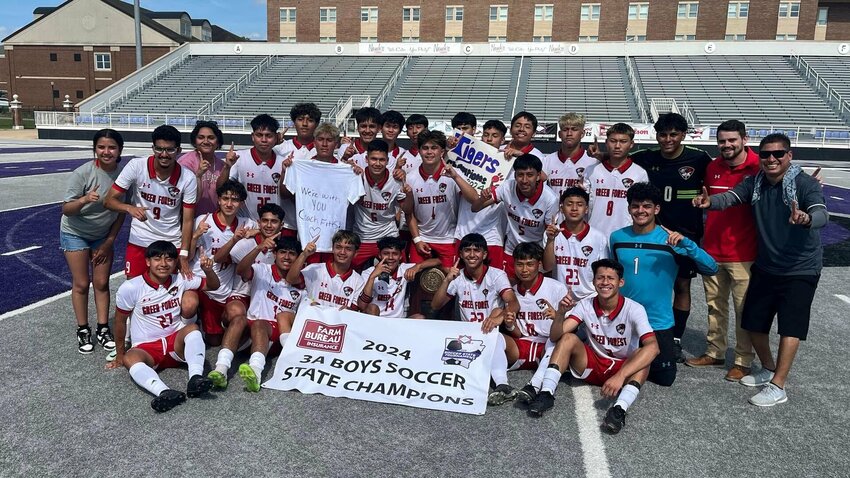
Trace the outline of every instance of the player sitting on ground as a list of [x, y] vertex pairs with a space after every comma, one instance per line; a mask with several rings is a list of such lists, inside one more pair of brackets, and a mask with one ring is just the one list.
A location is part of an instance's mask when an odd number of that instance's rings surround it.
[[[179, 318], [182, 294], [187, 290], [215, 290], [220, 286], [219, 279], [214, 270], [212, 257], [202, 256], [201, 267], [207, 278], [196, 276], [188, 280], [175, 273], [178, 254], [175, 245], [165, 241], [155, 241], [146, 249], [145, 258], [148, 268], [147, 272], [125, 282], [120, 286], [116, 296], [115, 329], [118, 337], [125, 337], [127, 318], [133, 316], [130, 322], [132, 346], [126, 353], [123, 339], [116, 342], [116, 359], [108, 364], [108, 368], [126, 367], [135, 383], [155, 396], [150, 407], [159, 412], [167, 411], [185, 401], [187, 395], [194, 398], [206, 393], [212, 386], [212, 382], [202, 375], [205, 356], [205, 345], [201, 334], [196, 325], [186, 323]], [[160, 378], [155, 370], [179, 366], [180, 363], [187, 363], [189, 378], [186, 394], [169, 388]]]
[[561, 140], [561, 144], [559, 149], [543, 158], [543, 171], [547, 178], [547, 184], [559, 195], [568, 188], [576, 186], [582, 186], [585, 172], [588, 168], [597, 163], [597, 159], [589, 155], [581, 145], [581, 141], [585, 133], [585, 119], [583, 115], [575, 113], [569, 113], [560, 117], [558, 135]]
[[[428, 268], [440, 266], [440, 259], [428, 259], [419, 264], [401, 263], [406, 244], [397, 237], [385, 237], [377, 242], [380, 261], [377, 265], [364, 270], [362, 276], [367, 278], [363, 290], [363, 296], [371, 299], [364, 312], [372, 315], [398, 318], [409, 317], [405, 314], [404, 305], [408, 284], [413, 282], [418, 273]], [[422, 314], [412, 314], [409, 318], [424, 319]]]
[[[487, 243], [483, 236], [477, 233], [471, 233], [463, 238], [460, 243], [459, 256], [434, 295], [432, 302], [432, 308], [437, 311], [455, 297], [460, 297], [458, 304], [461, 320], [469, 322], [482, 322], [482, 332], [488, 333], [495, 329], [504, 321], [506, 312], [515, 315], [519, 309], [518, 302], [504, 271], [487, 266]], [[496, 386], [488, 397], [488, 405], [500, 405], [516, 398], [516, 390], [507, 383], [508, 358], [506, 354], [507, 344], [504, 334], [498, 333], [497, 344], [491, 364], [491, 377]], [[463, 269], [458, 269], [459, 260], [463, 260]]]
[[[556, 343], [543, 383], [542, 391], [529, 406], [529, 415], [539, 416], [554, 406], [554, 394], [563, 371], [568, 367], [573, 376], [590, 384], [602, 386], [602, 396], [617, 400], [608, 411], [602, 423], [603, 428], [610, 433], [618, 433], [624, 425], [626, 412], [636, 399], [640, 389], [647, 379], [650, 364], [660, 351], [643, 307], [638, 303], [623, 296], [619, 291], [623, 284], [623, 265], [609, 259], [603, 259], [593, 263], [594, 283], [597, 295], [580, 301], [565, 318], [564, 306], [560, 306], [558, 315], [553, 322], [551, 338]], [[581, 341], [573, 332], [582, 324], [585, 328], [589, 338], [587, 342]]]
[[[251, 282], [251, 298], [248, 313], [248, 323], [251, 333], [251, 355], [248, 363], [240, 364], [239, 375], [243, 379], [247, 392], [258, 392], [260, 388], [260, 379], [266, 364], [266, 358], [271, 344], [278, 342], [283, 347], [291, 331], [303, 290], [289, 284], [285, 279], [294, 261], [302, 251], [296, 238], [284, 237], [275, 240], [268, 238], [263, 244], [274, 250], [275, 258], [274, 264], [270, 265], [255, 262], [256, 253], [253, 251], [243, 258], [237, 267], [237, 272], [244, 282]], [[224, 379], [226, 386], [226, 375], [218, 376], [217, 370], [208, 374], [213, 381]]]
[[352, 261], [360, 245], [360, 238], [351, 231], [339, 230], [334, 235], [332, 239], [332, 259], [326, 262], [304, 266], [310, 256], [316, 252], [316, 244], [319, 237], [314, 238], [297, 257], [287, 273], [286, 281], [301, 288], [306, 289], [307, 297], [313, 305], [321, 305], [338, 309], [364, 310], [370, 301], [363, 300], [362, 291], [364, 282], [360, 274], [354, 271], [352, 267]]

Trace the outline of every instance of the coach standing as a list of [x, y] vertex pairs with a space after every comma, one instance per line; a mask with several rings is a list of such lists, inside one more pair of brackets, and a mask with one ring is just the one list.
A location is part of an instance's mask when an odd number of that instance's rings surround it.
[[[747, 386], [764, 386], [759, 393], [748, 399], [751, 404], [765, 407], [786, 402], [785, 383], [800, 342], [807, 337], [811, 307], [822, 267], [822, 248], [818, 230], [827, 224], [828, 216], [821, 186], [816, 180], [791, 163], [792, 157], [789, 137], [776, 132], [763, 138], [759, 147], [760, 171], [757, 175], [747, 178], [730, 191], [709, 197], [706, 190], [693, 201], [695, 206], [702, 208], [721, 209], [745, 203], [751, 204], [757, 228], [758, 250], [746, 296], [742, 318], [742, 327], [749, 332], [752, 342], [763, 368], [742, 378], [740, 383]], [[779, 347], [777, 359], [773, 360], [768, 336], [775, 314], [778, 318]]]

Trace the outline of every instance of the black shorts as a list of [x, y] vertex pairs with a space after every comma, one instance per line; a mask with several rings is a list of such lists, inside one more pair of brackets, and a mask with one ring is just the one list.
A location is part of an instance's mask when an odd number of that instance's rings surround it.
[[666, 386], [671, 386], [675, 380], [677, 372], [677, 365], [674, 347], [674, 337], [673, 328], [654, 331], [655, 337], [659, 347], [659, 353], [650, 365], [648, 380], [659, 385]]
[[688, 256], [677, 254], [673, 257], [675, 261], [678, 266], [677, 278], [687, 278], [691, 279], [696, 277], [698, 273], [697, 266], [696, 262]]
[[753, 266], [748, 288], [746, 294], [741, 324], [743, 329], [759, 333], [769, 333], [775, 316], [778, 322], [778, 332], [780, 336], [795, 337], [806, 341], [810, 318], [811, 307], [820, 275], [773, 275]]

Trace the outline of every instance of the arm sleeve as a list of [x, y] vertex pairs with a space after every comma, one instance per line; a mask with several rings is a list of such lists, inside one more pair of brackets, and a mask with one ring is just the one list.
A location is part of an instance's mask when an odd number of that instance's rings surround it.
[[807, 181], [799, 186], [805, 185], [805, 189], [798, 188], [798, 196], [800, 199], [800, 208], [811, 216], [810, 228], [816, 229], [824, 227], [828, 223], [829, 217], [824, 198], [822, 186], [813, 178], [807, 177]]
[[121, 172], [114, 182], [113, 187], [121, 192], [125, 192], [134, 185], [134, 179], [136, 176], [138, 165], [142, 163], [145, 160], [138, 158], [130, 161], [127, 165]]
[[[361, 176], [354, 174], [349, 170], [347, 173], [354, 177], [348, 177], [348, 195], [347, 199], [350, 204], [354, 204], [358, 202], [361, 197], [365, 195], [365, 190]], [[364, 170], [364, 172], [360, 174], [366, 174]]]
[[229, 172], [229, 179], [238, 181], [239, 173], [239, 159], [236, 160], [236, 161], [230, 169]]
[[710, 205], [709, 209], [714, 210], [720, 210], [740, 204], [748, 203], [751, 201], [754, 188], [754, 177], [747, 177], [731, 190], [720, 194], [710, 196]]
[[183, 191], [183, 195], [182, 199], [183, 203], [183, 207], [194, 207], [197, 201], [197, 194], [198, 190], [197, 185], [197, 181], [195, 175], [188, 168], [184, 168], [183, 174], [186, 174], [189, 179], [186, 186]]
[[79, 198], [85, 194], [86, 179], [81, 171], [82, 167], [76, 169], [68, 179], [67, 187], [64, 199], [64, 202], [68, 202]]
[[454, 297], [457, 295], [457, 281], [459, 278], [454, 279], [456, 280], [451, 281], [447, 288], [447, 295]]
[[634, 322], [635, 330], [637, 334], [641, 339], [650, 334], [654, 334], [653, 329], [649, 323], [647, 314], [644, 307], [635, 301], [632, 318]]
[[137, 291], [132, 282], [126, 281], [120, 286], [116, 294], [116, 307], [122, 311], [127, 313], [131, 313], [135, 306], [137, 301]]
[[686, 237], [683, 237], [678, 246], [674, 250], [678, 253], [682, 253], [693, 260], [696, 264], [699, 272], [704, 275], [715, 275], [718, 271], [718, 266], [715, 260], [692, 240]]
[[500, 270], [499, 269], [500, 274], [497, 274], [494, 282], [498, 291], [500, 296], [506, 290], [512, 290], [512, 286], [510, 284], [507, 274]]

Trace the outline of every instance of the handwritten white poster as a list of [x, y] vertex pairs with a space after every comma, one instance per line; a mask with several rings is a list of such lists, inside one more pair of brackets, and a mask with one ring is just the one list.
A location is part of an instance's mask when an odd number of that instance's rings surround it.
[[345, 228], [349, 203], [354, 205], [365, 192], [362, 179], [353, 173], [351, 166], [344, 164], [333, 164], [307, 160], [297, 160], [286, 170], [284, 185], [295, 197], [298, 237], [302, 247], [318, 236], [317, 252], [330, 252], [332, 248], [332, 237], [335, 232]]
[[469, 135], [463, 134], [459, 131], [455, 131], [454, 135], [458, 140], [456, 146], [448, 151], [446, 161], [463, 174], [472, 187], [479, 191], [497, 185], [509, 176], [511, 168], [511, 163], [505, 160], [502, 152], [492, 146]]
[[273, 377], [263, 384], [264, 388], [283, 390], [298, 390], [305, 393], [347, 398], [471, 414], [485, 414], [490, 375], [490, 364], [496, 343], [496, 333], [482, 334], [479, 323], [380, 318], [351, 311], [304, 305], [300, 307], [291, 333], [276, 364]]

